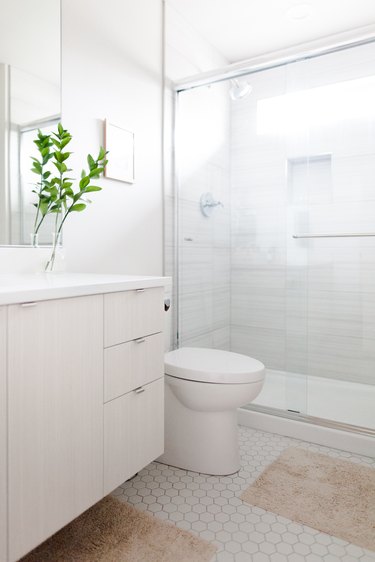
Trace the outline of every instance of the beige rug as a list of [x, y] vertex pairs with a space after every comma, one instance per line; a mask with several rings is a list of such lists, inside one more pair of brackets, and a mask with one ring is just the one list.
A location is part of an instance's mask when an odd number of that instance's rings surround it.
[[129, 505], [109, 496], [91, 508], [32, 552], [22, 559], [22, 562], [204, 562], [210, 561], [216, 551], [216, 547], [190, 533], [142, 512]]
[[241, 496], [244, 501], [318, 530], [371, 550], [375, 550], [375, 470], [370, 468], [298, 448], [287, 448], [260, 476]]

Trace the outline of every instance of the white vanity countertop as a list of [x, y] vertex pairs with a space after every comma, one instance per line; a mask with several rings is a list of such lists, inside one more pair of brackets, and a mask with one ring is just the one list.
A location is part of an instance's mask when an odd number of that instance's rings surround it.
[[0, 274], [0, 305], [12, 304], [72, 297], [123, 291], [144, 288], [158, 287], [170, 285], [172, 278], [164, 277], [138, 276], [134, 275], [102, 274], [56, 273], [41, 273], [39, 274]]

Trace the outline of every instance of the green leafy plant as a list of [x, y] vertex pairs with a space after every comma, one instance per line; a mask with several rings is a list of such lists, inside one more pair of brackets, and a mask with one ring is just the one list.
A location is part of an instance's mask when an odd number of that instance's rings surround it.
[[35, 240], [41, 225], [45, 217], [48, 213], [50, 201], [50, 194], [49, 190], [51, 186], [48, 180], [51, 174], [51, 172], [45, 169], [45, 168], [53, 156], [51, 149], [53, 145], [51, 139], [51, 135], [44, 135], [39, 128], [37, 137], [34, 141], [40, 155], [40, 159], [32, 157], [33, 162], [31, 170], [39, 176], [39, 180], [35, 185], [35, 189], [31, 190], [37, 195], [38, 202], [34, 204], [36, 211], [33, 230], [34, 240]]
[[[86, 197], [89, 193], [101, 191], [101, 187], [93, 184], [92, 180], [100, 178], [108, 161], [106, 157], [107, 153], [101, 146], [96, 159], [89, 153], [87, 157], [88, 171], [82, 170], [81, 177], [76, 186], [74, 178], [68, 176], [72, 170], [68, 166], [68, 160], [72, 153], [67, 148], [72, 139], [72, 135], [59, 123], [56, 131], [49, 135], [38, 135], [37, 141], [43, 144], [39, 150], [42, 157], [41, 161], [33, 158], [33, 169], [39, 170], [41, 178], [38, 184], [39, 189], [33, 190], [38, 197], [36, 224], [38, 229], [46, 216], [50, 214], [55, 214], [55, 227], [52, 254], [46, 265], [46, 270], [53, 270], [56, 254], [56, 250], [64, 224], [71, 213], [84, 211], [91, 201]], [[48, 163], [52, 164], [57, 171], [57, 175], [53, 176], [50, 171], [45, 171], [45, 167]]]

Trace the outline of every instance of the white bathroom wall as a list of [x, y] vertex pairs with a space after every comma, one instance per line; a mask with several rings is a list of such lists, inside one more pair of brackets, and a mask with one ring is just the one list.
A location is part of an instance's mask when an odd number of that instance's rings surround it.
[[[179, 327], [180, 345], [193, 345], [229, 348], [230, 307], [229, 302], [230, 255], [229, 154], [229, 104], [228, 89], [226, 85], [186, 92], [179, 96], [177, 149], [180, 156], [178, 213], [179, 219]], [[171, 159], [173, 152], [173, 91], [171, 87], [172, 81], [207, 70], [227, 65], [225, 58], [194, 30], [194, 28], [166, 1], [165, 66], [166, 70], [165, 99], [165, 245], [165, 272], [170, 275], [175, 276], [174, 230], [176, 217], [173, 178], [173, 163]], [[217, 208], [210, 219], [200, 213], [199, 202], [202, 193], [210, 191], [216, 199], [223, 201], [225, 208]], [[177, 308], [173, 305], [174, 315], [169, 347], [174, 346]]]
[[232, 105], [232, 303], [231, 350], [249, 354], [262, 360], [268, 368], [358, 382], [374, 384], [375, 346], [375, 237], [296, 240], [291, 235], [301, 233], [375, 232], [375, 124], [373, 104], [374, 84], [360, 87], [352, 98], [350, 92], [355, 82], [349, 82], [330, 99], [330, 90], [324, 90], [319, 111], [313, 114], [314, 106], [306, 104], [296, 119], [290, 119], [298, 110], [295, 98], [291, 115], [280, 108], [269, 120], [271, 107], [267, 106], [268, 132], [260, 131], [257, 110], [258, 101], [289, 93], [373, 76], [375, 57], [374, 44], [250, 76], [253, 89], [251, 96]]
[[135, 133], [135, 183], [131, 184], [105, 179], [100, 181], [104, 191], [92, 195], [93, 204], [86, 211], [71, 218], [64, 231], [64, 240], [68, 270], [80, 271], [151, 274], [162, 274], [163, 254], [162, 223], [163, 218], [162, 173], [162, 2], [158, 0], [109, 0], [104, 4], [98, 0], [63, 0], [63, 122], [73, 133], [74, 171], [76, 177], [84, 164], [87, 152], [96, 153], [103, 140], [103, 122], [105, 118]]

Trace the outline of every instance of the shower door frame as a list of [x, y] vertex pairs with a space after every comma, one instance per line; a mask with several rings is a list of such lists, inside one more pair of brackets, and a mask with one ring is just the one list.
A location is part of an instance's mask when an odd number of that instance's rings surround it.
[[[173, 322], [173, 342], [174, 348], [179, 348], [180, 295], [179, 291], [180, 273], [179, 269], [180, 241], [179, 169], [178, 160], [179, 156], [178, 145], [178, 108], [179, 94], [192, 89], [217, 83], [241, 77], [303, 61], [365, 45], [375, 42], [375, 24], [356, 30], [342, 33], [331, 36], [329, 43], [320, 40], [311, 42], [297, 48], [286, 49], [278, 52], [256, 57], [246, 61], [229, 65], [221, 69], [205, 72], [172, 83], [173, 97], [172, 136], [172, 165], [174, 204], [174, 253], [173, 260], [174, 296], [176, 304]], [[246, 406], [245, 409], [278, 417], [362, 435], [368, 437], [375, 437], [375, 429], [363, 427], [300, 413], [255, 404]]]

